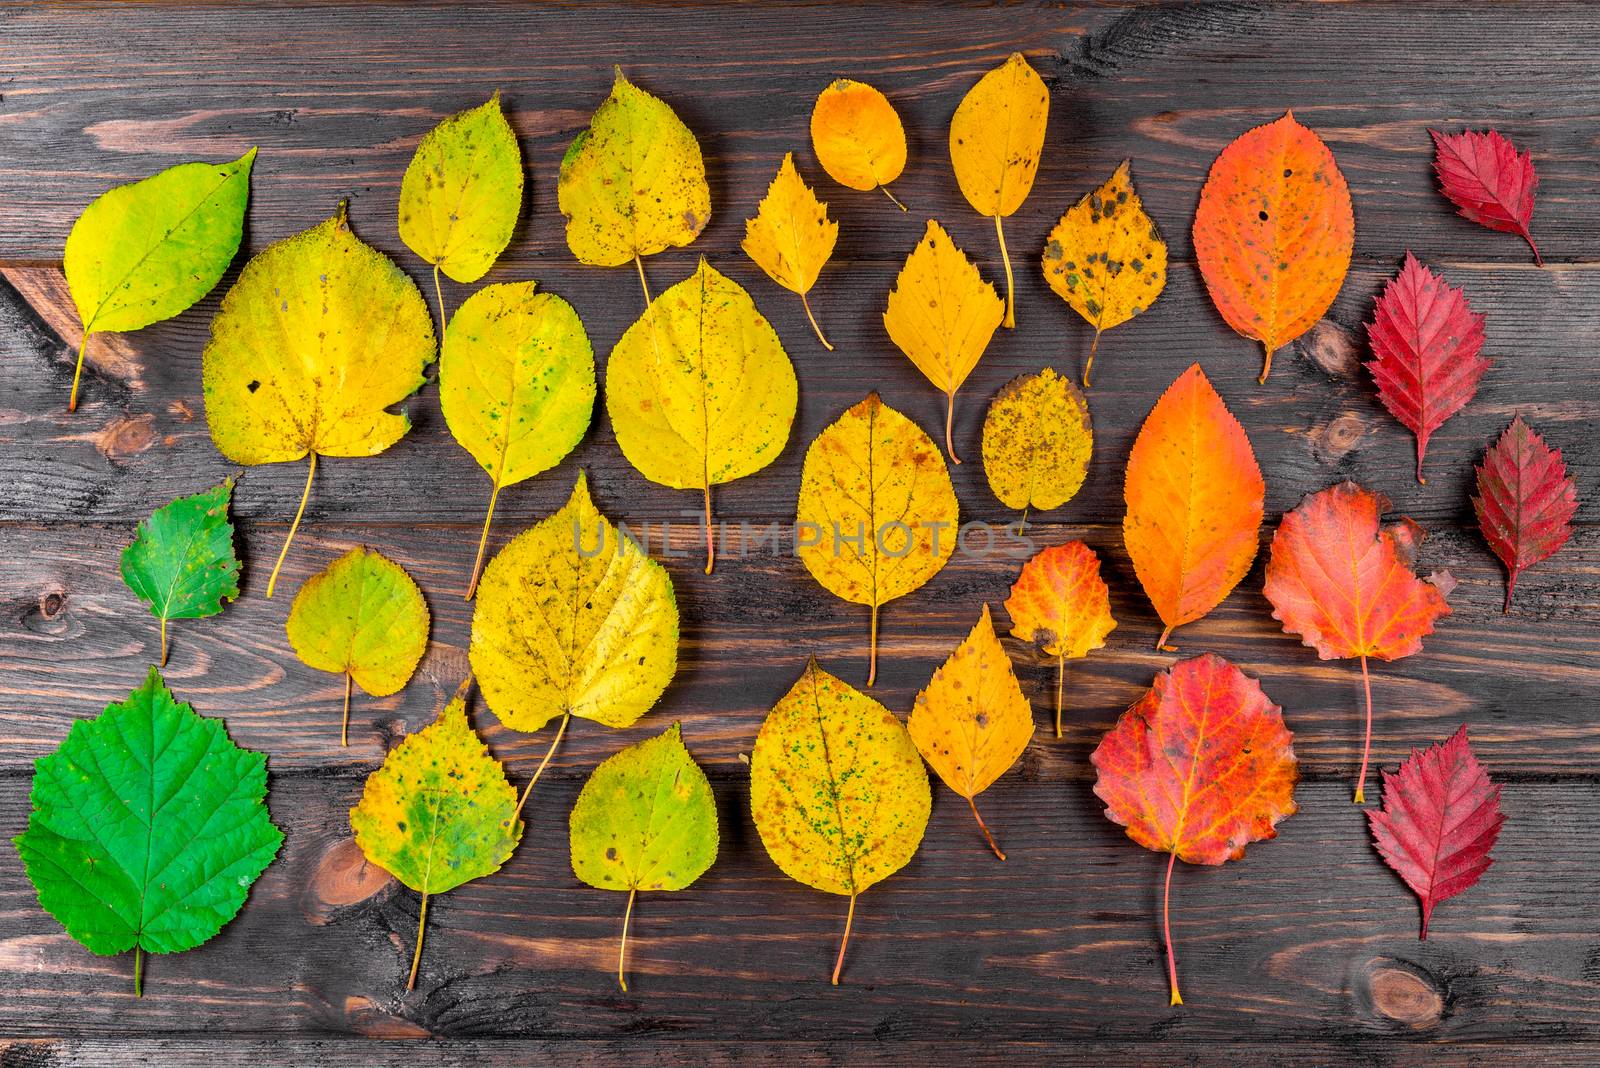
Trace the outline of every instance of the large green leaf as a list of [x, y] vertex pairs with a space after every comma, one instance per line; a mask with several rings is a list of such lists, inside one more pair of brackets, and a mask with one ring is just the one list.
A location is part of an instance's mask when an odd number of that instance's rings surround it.
[[121, 572], [125, 585], [147, 604], [160, 623], [161, 665], [167, 661], [167, 624], [169, 620], [203, 618], [221, 613], [224, 602], [238, 598], [240, 563], [234, 548], [234, 529], [227, 513], [234, 481], [230, 477], [212, 489], [175, 500], [155, 511], [138, 529], [135, 539], [122, 553]]
[[154, 667], [143, 684], [93, 720], [76, 722], [57, 751], [36, 761], [28, 828], [14, 840], [41, 904], [78, 941], [95, 953], [107, 956], [135, 949], [134, 991], [141, 992], [142, 954], [183, 952], [208, 940], [239, 911], [253, 882], [274, 858], [283, 838], [266, 810], [266, 756], [235, 746], [220, 719], [202, 717], [175, 699]]

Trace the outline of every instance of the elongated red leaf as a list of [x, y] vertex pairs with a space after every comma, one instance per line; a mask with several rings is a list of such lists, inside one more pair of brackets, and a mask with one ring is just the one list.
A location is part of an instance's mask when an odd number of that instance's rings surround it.
[[1416, 481], [1424, 484], [1423, 463], [1431, 433], [1474, 397], [1479, 381], [1493, 361], [1480, 355], [1484, 339], [1483, 315], [1473, 312], [1462, 291], [1447, 284], [1408, 252], [1402, 269], [1380, 295], [1368, 332], [1375, 358], [1366, 365], [1374, 377], [1382, 403], [1395, 418], [1414, 432], [1417, 440]]
[[1449, 136], [1430, 129], [1437, 150], [1434, 165], [1444, 193], [1458, 208], [1462, 216], [1495, 231], [1518, 233], [1528, 242], [1540, 267], [1544, 265], [1529, 229], [1534, 208], [1538, 178], [1529, 153], [1519, 153], [1513, 143], [1493, 130], [1482, 133], [1471, 131]]
[[1465, 724], [1447, 741], [1423, 751], [1415, 750], [1394, 774], [1383, 773], [1383, 809], [1367, 811], [1369, 822], [1379, 853], [1421, 899], [1422, 916], [1420, 938], [1425, 940], [1432, 911], [1437, 904], [1470, 888], [1493, 862], [1490, 853], [1504, 820], [1498, 805], [1501, 787], [1493, 785], [1470, 749]]
[[1517, 576], [1525, 569], [1555, 554], [1572, 534], [1570, 520], [1578, 507], [1574, 482], [1567, 474], [1560, 449], [1552, 449], [1519, 416], [1485, 454], [1483, 463], [1476, 468], [1478, 496], [1471, 498], [1480, 528], [1493, 553], [1505, 564], [1508, 574], [1503, 612], [1510, 611]]

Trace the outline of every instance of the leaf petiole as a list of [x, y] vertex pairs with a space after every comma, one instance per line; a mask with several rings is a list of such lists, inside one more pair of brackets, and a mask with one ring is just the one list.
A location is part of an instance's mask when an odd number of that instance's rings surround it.
[[816, 334], [827, 351], [834, 351], [834, 347], [824, 335], [810, 307], [807, 294], [803, 292], [800, 295], [803, 307]]
[[341, 747], [348, 747], [348, 724], [352, 691], [352, 675], [348, 669], [344, 672], [345, 680], [343, 703], [343, 714], [341, 732]]
[[1360, 659], [1365, 697], [1366, 715], [1365, 737], [1362, 762], [1354, 795], [1353, 802], [1359, 804], [1364, 803], [1364, 785], [1368, 769], [1372, 724], [1372, 701], [1367, 657], [1363, 654]]
[[309, 467], [303, 493], [297, 511], [279, 555], [269, 578], [266, 594], [267, 599], [272, 598], [279, 573], [304, 513], [315, 474], [317, 463], [317, 453], [314, 449], [309, 451]]
[[1173, 869], [1177, 856], [1176, 847], [1170, 853], [1163, 896], [1163, 926], [1171, 992], [1170, 1005], [1182, 1005], [1176, 969], [1175, 953], [1172, 940], [1169, 913], [1170, 891]]
[[75, 370], [69, 398], [68, 413], [75, 412], [77, 405], [77, 398], [83, 365], [88, 342], [91, 335], [89, 331], [85, 329], [78, 352]]
[[839, 985], [840, 977], [847, 947], [853, 923], [853, 917], [857, 894], [852, 892], [850, 896], [845, 927], [834, 969], [832, 974], [831, 983], [835, 986]]
[[978, 811], [973, 797], [968, 796], [969, 806], [990, 848], [1001, 861], [1006, 861], [1006, 854], [1001, 850], [992, 834]]
[[1007, 329], [1015, 327], [1014, 300], [1014, 284], [1012, 267], [1010, 262], [1003, 231], [1002, 217], [998, 213], [995, 217], [995, 225], [1006, 276], [1007, 286], [1006, 308], [1003, 324]]
[[571, 712], [566, 712], [563, 716], [555, 737], [541, 762], [525, 788], [518, 802], [515, 816], [519, 817], [529, 795], [553, 756], [555, 751], [563, 737], [571, 718]]
[[1058, 670], [1055, 700], [1055, 737], [1059, 740], [1062, 736], [1062, 720], [1064, 677], [1065, 653], [1058, 656]]
[[886, 186], [880, 184], [878, 187], [892, 203], [896, 206], [903, 212], [908, 212], [908, 208], [889, 191]]
[[637, 887], [630, 887], [628, 900], [625, 911], [618, 957], [618, 979], [621, 990], [627, 993], [628, 987], [624, 971], [625, 966], [627, 942], [632, 911], [637, 891]]
[[413, 959], [406, 987], [408, 991], [414, 990], [422, 950], [429, 895], [425, 890], [421, 896], [421, 906], [419, 914], [418, 931]]
[[133, 983], [135, 998], [142, 998], [142, 977], [143, 961], [142, 946], [136, 943], [135, 951]]

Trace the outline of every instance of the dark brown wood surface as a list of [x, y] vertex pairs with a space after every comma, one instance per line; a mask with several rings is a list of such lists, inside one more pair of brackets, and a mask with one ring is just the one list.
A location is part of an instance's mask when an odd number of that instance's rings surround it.
[[[776, 464], [716, 494], [731, 540], [714, 577], [699, 574], [693, 497], [647, 483], [624, 462], [603, 413], [566, 464], [502, 495], [495, 545], [562, 502], [580, 465], [610, 516], [646, 525], [675, 582], [684, 620], [680, 673], [656, 710], [628, 732], [577, 723], [533, 796], [524, 842], [503, 872], [436, 900], [417, 991], [402, 991], [418, 901], [354, 851], [345, 814], [388, 746], [426, 723], [465, 672], [471, 608], [459, 598], [488, 485], [445, 428], [431, 385], [407, 403], [415, 429], [382, 457], [324, 463], [278, 598], [265, 600], [264, 583], [305, 475], [300, 464], [247, 470], [236, 493], [246, 591], [220, 618], [175, 624], [168, 679], [179, 695], [270, 756], [273, 813], [288, 841], [235, 922], [198, 951], [149, 961], [145, 999], [131, 998], [131, 959], [92, 957], [41, 911], [13, 851], [0, 854], [0, 1064], [475, 1064], [1332, 1063], [1594, 1064], [1600, 1057], [1600, 528], [1587, 500], [1568, 548], [1521, 579], [1515, 612], [1500, 615], [1503, 575], [1470, 522], [1471, 462], [1518, 411], [1564, 449], [1583, 499], [1600, 492], [1595, 366], [1600, 357], [1600, 13], [1585, 3], [1242, 4], [668, 6], [0, 4], [0, 831], [25, 826], [32, 761], [136, 682], [155, 655], [156, 625], [117, 577], [117, 554], [150, 509], [232, 472], [206, 433], [198, 361], [217, 302], [248, 254], [322, 219], [347, 197], [356, 232], [426, 279], [394, 230], [399, 180], [418, 139], [436, 120], [501, 90], [523, 144], [531, 196], [516, 240], [486, 281], [532, 278], [575, 303], [601, 359], [642, 308], [632, 272], [581, 268], [566, 251], [554, 191], [559, 154], [607, 91], [613, 62], [674, 105], [703, 143], [714, 199], [702, 239], [645, 264], [657, 289], [687, 274], [700, 254], [748, 287], [794, 358], [803, 398], [792, 439]], [[991, 279], [1000, 277], [992, 229], [956, 191], [944, 144], [949, 117], [965, 88], [1013, 49], [1025, 52], [1052, 89], [1049, 135], [1035, 191], [1006, 228], [1018, 268], [1018, 330], [1001, 333], [958, 399], [958, 451], [975, 458], [984, 405], [1002, 382], [1048, 363], [1075, 372], [1089, 331], [1045, 286], [1036, 263], [1050, 224], [1124, 157], [1173, 249], [1169, 288], [1150, 313], [1105, 335], [1096, 363], [1094, 463], [1080, 496], [1028, 528], [1037, 546], [1081, 536], [1105, 558], [1119, 630], [1070, 675], [1067, 738], [1045, 730], [1054, 669], [1007, 639], [1042, 729], [1020, 764], [986, 794], [986, 813], [1011, 858], [998, 864], [944, 788], [917, 859], [862, 898], [843, 987], [826, 984], [844, 903], [786, 880], [765, 855], [748, 816], [747, 754], [763, 716], [812, 654], [850, 680], [864, 674], [865, 612], [830, 597], [790, 555], [761, 545], [740, 557], [738, 525], [791, 522], [804, 445], [870, 388], [932, 430], [943, 401], [885, 337], [883, 296], [928, 216], [940, 218]], [[1359, 674], [1351, 662], [1321, 662], [1271, 620], [1258, 566], [1220, 609], [1176, 635], [1183, 653], [1216, 650], [1261, 679], [1296, 734], [1300, 812], [1238, 864], [1178, 870], [1172, 907], [1187, 1004], [1167, 1007], [1158, 919], [1162, 857], [1131, 844], [1100, 812], [1088, 752], [1170, 656], [1121, 546], [1121, 470], [1137, 427], [1164, 386], [1198, 359], [1247, 428], [1267, 479], [1268, 528], [1303, 495], [1348, 476], [1383, 492], [1430, 529], [1420, 562], [1461, 579], [1448, 617], [1418, 657], [1374, 667], [1375, 759], [1387, 767], [1466, 722], [1509, 814], [1493, 867], [1478, 887], [1439, 907], [1427, 942], [1416, 941], [1416, 901], [1378, 860], [1347, 789], [1360, 753]], [[1193, 265], [1187, 229], [1207, 166], [1230, 138], [1291, 108], [1325, 137], [1350, 182], [1357, 218], [1356, 262], [1334, 309], [1256, 386], [1259, 350], [1222, 324]], [[63, 412], [79, 333], [58, 267], [71, 220], [104, 188], [191, 158], [228, 158], [259, 144], [245, 251], [217, 291], [183, 316], [132, 335], [96, 337], [79, 412]], [[625, 996], [611, 976], [622, 899], [578, 884], [566, 859], [566, 814], [594, 763], [675, 719], [714, 782], [724, 826], [720, 862], [690, 890], [640, 901]], [[392, 699], [356, 698], [349, 749], [337, 747], [339, 680], [299, 664], [282, 633], [288, 594], [341, 549], [361, 542], [392, 556], [419, 578], [435, 615], [431, 646], [415, 681]], [[1383, 411], [1360, 364], [1372, 298], [1408, 248], [1462, 286], [1486, 320], [1491, 369], [1474, 401], [1433, 439], [1426, 487], [1411, 479], [1411, 437]], [[1007, 540], [961, 552], [932, 583], [886, 610], [878, 697], [900, 713], [985, 603], [1003, 601], [1020, 563]], [[1538, 270], [1520, 240], [1457, 219], [1431, 181], [1429, 128], [1497, 127], [1533, 151], [1542, 178], [1534, 229], [1548, 266]], [[812, 300], [838, 351], [818, 347], [798, 305], [738, 252], [743, 225], [787, 149], [841, 223], [840, 245]], [[912, 161], [895, 190], [913, 211], [833, 185], [817, 168], [806, 131], [811, 99], [839, 75], [873, 80], [906, 119]], [[474, 720], [520, 784], [548, 741], [507, 731], [475, 700]], [[1007, 521], [974, 461], [953, 471], [964, 519]]]

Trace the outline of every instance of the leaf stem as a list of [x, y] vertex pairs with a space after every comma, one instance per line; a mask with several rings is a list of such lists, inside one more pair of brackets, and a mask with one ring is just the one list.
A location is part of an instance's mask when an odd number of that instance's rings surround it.
[[341, 732], [341, 747], [347, 747], [348, 743], [347, 737], [350, 706], [352, 691], [352, 673], [347, 669], [344, 674], [345, 678], [343, 705], [343, 714]]
[[279, 555], [269, 578], [266, 594], [267, 599], [272, 598], [279, 573], [304, 513], [317, 465], [317, 453], [312, 449], [309, 453], [310, 461], [304, 489], [296, 514]]
[[1531, 233], [1527, 227], [1520, 227], [1520, 232], [1529, 245], [1535, 257], [1536, 265], [1541, 268], [1545, 266], [1538, 248], [1533, 239]]
[[630, 887], [623, 923], [621, 940], [618, 958], [618, 980], [621, 990], [626, 993], [628, 989], [624, 967], [631, 914], [636, 896], [637, 887]]
[[1097, 326], [1084, 367], [1082, 378], [1083, 385], [1086, 389], [1091, 387], [1091, 370], [1103, 329]]
[[1002, 216], [996, 214], [995, 219], [995, 225], [1006, 276], [1007, 286], [1007, 293], [1005, 314], [1002, 325], [1009, 329], [1015, 327], [1014, 301], [1014, 284], [1012, 268], [1009, 258], [1002, 226]]
[[1507, 572], [1508, 576], [1507, 579], [1506, 592], [1503, 604], [1502, 614], [1509, 614], [1512, 606], [1515, 582], [1516, 582], [1518, 572], [1508, 567]]
[[807, 294], [803, 292], [800, 295], [803, 307], [812, 326], [823, 346], [830, 352], [834, 350], [834, 346], [826, 338], [820, 328], [809, 305]]
[[1176, 649], [1168, 645], [1168, 640], [1174, 628], [1172, 625], [1166, 625], [1163, 630], [1156, 643], [1156, 650], [1159, 652], [1172, 652]]
[[439, 334], [441, 346], [444, 333], [447, 327], [447, 320], [440, 279], [440, 268], [436, 262], [433, 267], [433, 278], [439, 310]]
[[907, 212], [908, 208], [889, 191], [886, 186], [880, 184], [878, 187], [890, 201], [896, 205], [902, 212]]
[[1416, 469], [1415, 476], [1419, 485], [1426, 485], [1427, 481], [1423, 473], [1424, 458], [1427, 445], [1427, 435], [1419, 434], [1416, 439]]
[[419, 914], [418, 930], [413, 959], [406, 987], [408, 991], [414, 990], [422, 949], [429, 894], [423, 890], [421, 898], [421, 906]]
[[1065, 653], [1058, 656], [1058, 671], [1055, 701], [1055, 737], [1059, 740], [1062, 736], [1062, 720], [1064, 676]]
[[972, 812], [990, 848], [1001, 861], [1006, 861], [1006, 854], [1001, 850], [989, 829], [976, 808], [975, 799], [969, 795], [967, 799]]
[[1264, 341], [1265, 357], [1262, 372], [1258, 379], [1258, 384], [1264, 384], [1267, 380], [1270, 373], [1274, 353], [1274, 349]]
[[878, 631], [878, 618], [879, 608], [875, 603], [870, 610], [869, 641], [869, 671], [866, 683], [866, 687], [872, 687], [875, 682], [877, 663]]
[[707, 576], [712, 574], [715, 560], [715, 546], [711, 502], [711, 489], [709, 479], [704, 485], [704, 514], [706, 538], [706, 561], [704, 572]]
[[1170, 1005], [1182, 1005], [1182, 1001], [1177, 977], [1175, 955], [1171, 934], [1169, 909], [1170, 891], [1173, 869], [1177, 856], [1175, 847], [1170, 853], [1164, 888], [1162, 917], [1171, 992]]
[[947, 394], [947, 413], [945, 425], [945, 432], [947, 453], [955, 465], [960, 465], [963, 461], [955, 454], [952, 437], [953, 419], [953, 410], [955, 390], [951, 389]]
[[136, 998], [142, 998], [142, 977], [143, 973], [142, 962], [142, 946], [136, 943], [135, 948], [133, 985]]
[[164, 614], [160, 620], [159, 626], [160, 644], [160, 666], [164, 668], [167, 664], [168, 656], [167, 618]]
[[[474, 564], [464, 596], [464, 600], [472, 600], [480, 575], [486, 549], [487, 539], [501, 486], [497, 479], [492, 491]], [[502, 457], [502, 469], [505, 463]]]
[[1353, 802], [1359, 804], [1364, 803], [1364, 785], [1368, 768], [1372, 727], [1372, 701], [1367, 657], [1363, 654], [1360, 659], [1366, 706], [1366, 719], [1365, 736], [1362, 762], [1354, 795]]
[[84, 333], [78, 350], [76, 366], [69, 398], [68, 413], [75, 412], [77, 405], [77, 397], [87, 346], [91, 333], [86, 329]]
[[839, 985], [840, 977], [853, 922], [853, 917], [857, 894], [853, 891], [850, 896], [845, 927], [831, 981], [834, 986]]
[[1019, 520], [1018, 536], [1019, 538], [1025, 533], [1028, 515], [1030, 508], [1025, 506], [1020, 522]]
[[652, 302], [652, 299], [642, 265], [642, 260], [636, 252], [633, 258], [637, 271], [640, 283], [643, 291], [647, 310]]
[[555, 737], [541, 762], [527, 785], [519, 799], [515, 816], [520, 817], [521, 812], [533, 787], [537, 782], [550, 761], [566, 730], [572, 714], [568, 712], [563, 715], [561, 723]]

